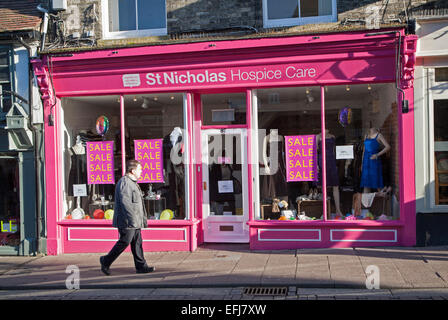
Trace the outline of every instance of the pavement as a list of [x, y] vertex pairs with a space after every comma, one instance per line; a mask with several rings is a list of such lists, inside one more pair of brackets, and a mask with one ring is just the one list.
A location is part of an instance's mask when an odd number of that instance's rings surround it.
[[[148, 274], [135, 274], [131, 252], [124, 252], [111, 267], [112, 276], [106, 276], [100, 271], [99, 262], [100, 253], [80, 254], [64, 254], [56, 256], [33, 256], [23, 257], [0, 256], [0, 300], [11, 299], [166, 299], [226, 299], [231, 300], [286, 299], [419, 299], [448, 300], [448, 246], [428, 247], [385, 247], [338, 249], [315, 249], [252, 251], [247, 245], [235, 244], [206, 244], [192, 252], [145, 252], [148, 264], [156, 267], [156, 272]], [[279, 288], [279, 293], [268, 292], [267, 288]]]

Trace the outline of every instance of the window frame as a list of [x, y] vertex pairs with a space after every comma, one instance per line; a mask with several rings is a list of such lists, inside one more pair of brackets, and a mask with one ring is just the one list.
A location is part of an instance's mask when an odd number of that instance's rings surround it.
[[[109, 0], [101, 0], [102, 12], [102, 33], [103, 39], [107, 40], [142, 37], [159, 36], [167, 35], [167, 19], [166, 0], [164, 0], [165, 4], [165, 17], [164, 15], [165, 23], [165, 28], [145, 29], [140, 30], [114, 31], [109, 31]], [[136, 4], [136, 17], [137, 15], [138, 9]], [[139, 0], [133, 0], [136, 2]], [[138, 23], [137, 26], [138, 29]]]
[[[183, 158], [185, 174], [184, 186], [185, 190], [185, 202], [184, 206], [185, 214], [185, 218], [169, 220], [167, 223], [173, 223], [173, 221], [190, 221], [196, 218], [194, 209], [191, 205], [192, 192], [189, 187], [195, 183], [195, 175], [192, 168], [193, 164], [191, 156], [192, 122], [191, 115], [189, 115], [189, 109], [191, 109], [191, 99], [187, 91], [182, 92], [176, 92], [181, 96], [182, 106], [182, 123], [185, 134], [184, 139], [184, 149]], [[59, 208], [59, 212], [57, 216], [57, 223], [78, 223], [83, 220], [76, 220], [72, 221], [65, 218], [67, 210], [66, 205], [66, 187], [69, 181], [66, 181], [67, 171], [67, 167], [64, 158], [64, 154], [70, 147], [66, 148], [64, 144], [64, 139], [59, 139], [58, 146], [60, 151], [58, 157], [58, 171], [59, 169], [58, 178], [59, 183], [58, 190], [60, 199], [58, 204]], [[128, 125], [125, 120], [126, 108], [125, 97], [131, 97], [136, 95], [131, 93], [124, 94], [111, 94], [110, 97], [118, 98], [120, 113], [120, 148], [127, 143], [125, 135], [122, 135], [122, 124], [126, 132]], [[67, 130], [65, 119], [66, 119], [64, 98], [78, 98], [83, 96], [76, 95], [74, 96], [64, 96], [59, 98], [57, 108], [58, 112], [57, 119], [57, 123], [60, 137], [65, 137]], [[120, 162], [123, 176], [125, 173], [126, 161], [123, 155], [126, 156], [126, 151], [124, 151]], [[144, 92], [143, 95], [148, 94], [155, 94], [163, 92]], [[112, 223], [112, 220], [97, 219], [103, 222]], [[86, 96], [94, 98], [99, 95], [93, 92], [92, 95]], [[85, 220], [89, 224], [94, 224], [91, 220]], [[116, 168], [118, 162], [114, 162], [114, 168]], [[115, 187], [119, 180], [115, 180], [114, 185]], [[173, 92], [167, 92], [166, 94], [175, 93]], [[148, 218], [148, 222], [153, 220]]]
[[[320, 23], [337, 22], [337, 0], [332, 0], [332, 14], [330, 15], [309, 17], [288, 18], [280, 19], [268, 19], [268, 9], [267, 0], [263, 0], [262, 4], [263, 8], [263, 27], [266, 28], [282, 27], [303, 25], [316, 23]], [[305, 0], [297, 0], [299, 8], [300, 13], [300, 2]]]
[[[252, 138], [252, 145], [248, 148], [252, 154], [253, 188], [253, 221], [262, 222], [270, 221], [265, 219], [261, 219], [260, 175], [260, 160], [259, 156], [260, 146], [259, 134], [254, 134]], [[251, 126], [252, 132], [258, 132], [259, 128], [259, 89], [282, 88], [303, 88], [303, 85], [292, 85], [290, 86], [283, 86], [255, 89], [252, 90], [251, 120]], [[327, 125], [326, 121], [327, 105], [328, 101], [326, 95], [326, 90], [327, 84], [313, 84], [306, 87], [311, 89], [318, 89], [320, 93], [320, 107], [321, 123], [319, 128], [321, 134], [326, 131]], [[339, 223], [338, 219], [331, 219], [329, 209], [323, 202], [322, 211], [322, 219], [317, 219], [313, 221], [302, 221], [298, 220], [290, 221], [274, 221], [277, 223], [293, 224], [320, 223]], [[384, 221], [378, 220], [369, 221], [365, 220], [344, 221], [343, 223], [365, 224], [366, 223], [392, 223], [396, 222], [401, 223], [405, 218], [404, 212], [401, 208], [401, 200], [399, 196], [397, 200], [400, 205], [397, 219]], [[328, 188], [322, 188], [322, 195], [325, 200], [331, 192], [326, 189], [330, 188], [327, 184], [327, 172], [323, 169], [322, 176], [322, 185], [328, 186]], [[375, 84], [381, 84], [394, 85], [391, 82], [375, 82]], [[398, 176], [401, 177], [403, 169], [399, 167]], [[398, 137], [397, 143], [399, 147], [402, 139]], [[399, 191], [400, 193], [400, 183], [398, 180]], [[353, 83], [353, 85], [363, 85], [359, 84]], [[341, 87], [344, 85], [336, 85]], [[434, 187], [432, 191], [434, 195]], [[392, 149], [392, 144], [390, 140], [391, 146]], [[398, 115], [398, 121], [400, 121]], [[448, 205], [444, 207], [448, 208]], [[398, 126], [398, 122], [396, 124]]]

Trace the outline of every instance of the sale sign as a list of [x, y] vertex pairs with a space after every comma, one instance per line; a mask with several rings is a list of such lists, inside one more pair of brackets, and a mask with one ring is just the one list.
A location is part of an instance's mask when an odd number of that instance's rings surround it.
[[87, 150], [87, 164], [88, 184], [115, 184], [114, 175], [114, 162], [113, 149], [114, 141], [101, 141], [97, 142], [86, 142]]
[[137, 181], [140, 183], [164, 183], [163, 170], [163, 152], [162, 148], [163, 144], [163, 139], [150, 139], [146, 140], [134, 140], [135, 154], [135, 159], [141, 162], [142, 166], [142, 173], [140, 179]]
[[286, 145], [285, 143], [286, 160], [287, 164], [286, 168], [287, 178], [287, 182], [304, 181], [317, 181], [316, 146], [316, 139], [315, 135], [301, 135], [297, 136], [285, 136]]

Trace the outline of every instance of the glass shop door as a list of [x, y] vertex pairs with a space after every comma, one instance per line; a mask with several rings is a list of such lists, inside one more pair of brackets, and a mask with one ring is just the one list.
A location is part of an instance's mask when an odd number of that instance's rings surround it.
[[249, 243], [249, 232], [247, 224], [249, 207], [248, 202], [248, 178], [246, 129], [237, 129], [214, 129], [202, 130], [201, 134], [202, 154], [202, 179], [203, 201], [202, 205], [204, 233], [204, 242], [210, 242]]

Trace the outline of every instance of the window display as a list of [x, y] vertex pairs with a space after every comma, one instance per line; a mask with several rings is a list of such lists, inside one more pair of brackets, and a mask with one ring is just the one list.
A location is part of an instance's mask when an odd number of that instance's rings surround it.
[[62, 126], [64, 134], [63, 148], [64, 184], [63, 192], [64, 200], [63, 204], [65, 214], [64, 219], [112, 219], [115, 187], [115, 183], [121, 176], [120, 109], [119, 96], [97, 96], [95, 97], [75, 97], [62, 99]]
[[[399, 207], [398, 124], [397, 119], [396, 90], [393, 84], [377, 84], [375, 85], [361, 85], [325, 87], [325, 148], [323, 143], [321, 121], [320, 88], [282, 88], [257, 90], [259, 168], [259, 218], [269, 220], [316, 220], [323, 219], [324, 208], [322, 201], [326, 202], [327, 220], [394, 220], [399, 218]], [[325, 201], [322, 187], [324, 178], [327, 186]]]
[[[64, 208], [66, 213], [64, 219], [113, 219], [115, 183], [120, 179], [122, 173], [121, 137], [120, 122], [120, 100], [118, 96], [105, 96], [101, 97], [80, 97], [63, 99], [64, 154], [65, 176]], [[139, 184], [145, 195], [145, 203], [149, 219], [186, 219], [185, 200], [185, 170], [183, 160], [183, 102], [181, 94], [161, 94], [157, 95], [124, 96], [125, 149], [126, 160], [137, 159], [143, 164], [143, 171]]]
[[[64, 196], [65, 219], [103, 219], [112, 220], [113, 216], [115, 183], [119, 180], [122, 174], [121, 136], [120, 121], [120, 100], [118, 96], [64, 98], [62, 102], [63, 110], [65, 183]], [[139, 184], [145, 195], [145, 203], [149, 219], [186, 219], [185, 196], [185, 171], [183, 157], [184, 150], [183, 137], [183, 94], [160, 94], [156, 95], [124, 96], [125, 149], [125, 160], [136, 159], [141, 162], [143, 171]]]
[[309, 220], [321, 219], [323, 211], [322, 194], [317, 191], [316, 136], [321, 130], [320, 95], [320, 88], [299, 88], [282, 88], [257, 90], [258, 110], [258, 129], [259, 195], [260, 209], [258, 215], [260, 219], [271, 220], [290, 220], [294, 219]]
[[170, 220], [175, 219], [183, 219], [187, 218], [185, 200], [185, 185], [184, 142], [185, 134], [183, 119], [183, 95], [178, 93], [172, 94], [158, 94], [135, 96], [125, 96], [126, 145], [130, 148], [126, 153], [126, 160], [136, 159], [142, 162], [143, 171], [139, 184], [145, 196], [144, 201], [150, 219]]
[[3, 157], [0, 153], [0, 235], [0, 246], [18, 246], [20, 243], [20, 210], [19, 171], [18, 160], [11, 156], [7, 156]]
[[327, 210], [327, 219], [334, 220], [393, 220], [398, 219], [399, 212], [398, 207], [399, 192], [398, 169], [398, 128], [396, 99], [397, 95], [396, 90], [393, 84], [364, 84], [360, 85], [330, 86], [325, 89], [325, 96], [326, 142], [331, 144], [326, 146], [327, 186], [327, 195], [330, 200], [330, 206]]

